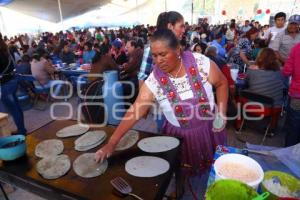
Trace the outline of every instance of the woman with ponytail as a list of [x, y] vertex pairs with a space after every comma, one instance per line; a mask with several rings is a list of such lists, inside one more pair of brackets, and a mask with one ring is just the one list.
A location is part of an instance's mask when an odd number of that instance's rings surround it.
[[[157, 30], [168, 29], [169, 29], [174, 33], [178, 40], [181, 40], [183, 35], [185, 31], [185, 27], [184, 20], [183, 16], [179, 13], [175, 11], [168, 11], [170, 12], [166, 12], [160, 13], [160, 14], [157, 19], [157, 23], [156, 26]], [[139, 73], [138, 72], [139, 86], [140, 88], [144, 82], [148, 77], [152, 71], [153, 60], [152, 59], [152, 54], [149, 46], [144, 49], [144, 53], [142, 62]]]
[[[169, 29], [175, 34], [176, 38], [180, 41], [185, 31], [185, 27], [184, 20], [183, 16], [179, 13], [175, 11], [168, 11], [170, 12], [166, 12], [160, 13], [160, 14], [157, 19], [156, 29], [159, 30]], [[137, 75], [138, 76], [139, 84], [139, 88], [141, 88], [144, 82], [148, 77], [152, 71], [154, 62], [153, 64], [152, 54], [149, 46], [144, 49], [144, 50], [142, 63], [140, 67], [140, 70]], [[158, 132], [160, 132], [162, 128], [162, 126], [164, 122], [164, 118], [162, 117], [157, 116], [157, 122], [156, 120]]]

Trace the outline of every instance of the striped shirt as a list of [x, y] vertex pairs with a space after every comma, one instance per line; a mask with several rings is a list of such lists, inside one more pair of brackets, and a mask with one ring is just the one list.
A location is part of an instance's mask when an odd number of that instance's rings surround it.
[[144, 50], [143, 58], [142, 63], [140, 67], [140, 71], [138, 73], [138, 79], [141, 80], [146, 80], [152, 71], [152, 66], [153, 62], [152, 55], [150, 48], [150, 45], [148, 48], [147, 46]]
[[269, 47], [273, 49], [274, 51], [278, 51], [283, 58], [286, 59], [287, 59], [291, 49], [298, 43], [300, 42], [300, 33], [299, 33], [294, 37], [292, 37], [286, 30], [277, 34], [275, 38], [269, 45]]
[[283, 83], [282, 76], [280, 71], [260, 70], [254, 70], [248, 69], [247, 71], [246, 82], [248, 86], [247, 92], [248, 91], [253, 92], [262, 95], [272, 97], [274, 101], [274, 105], [277, 106], [281, 106], [283, 102]]

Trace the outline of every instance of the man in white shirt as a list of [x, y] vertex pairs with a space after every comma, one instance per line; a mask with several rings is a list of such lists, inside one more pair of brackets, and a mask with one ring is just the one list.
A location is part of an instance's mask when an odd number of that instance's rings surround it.
[[287, 59], [291, 49], [299, 42], [300, 42], [300, 28], [299, 30], [300, 24], [300, 15], [292, 15], [289, 19], [288, 26], [281, 32], [276, 35], [275, 39], [271, 42], [270, 43], [269, 48], [272, 48], [275, 52], [276, 53], [279, 60], [283, 65]]
[[264, 38], [266, 40], [266, 44], [269, 44], [273, 42], [277, 34], [285, 30], [286, 28], [285, 24], [286, 20], [286, 14], [284, 12], [280, 12], [276, 14], [274, 18], [275, 18], [275, 26], [272, 27], [268, 29], [269, 30], [265, 33]]
[[250, 24], [249, 20], [245, 20], [245, 25], [241, 28], [243, 29], [241, 29], [243, 33], [245, 33], [251, 29], [251, 25], [250, 27], [249, 22]]
[[200, 37], [199, 30], [200, 32], [200, 27], [196, 27], [192, 33], [191, 32], [190, 44], [193, 45], [194, 43], [194, 39], [197, 38], [198, 38], [200, 42]]

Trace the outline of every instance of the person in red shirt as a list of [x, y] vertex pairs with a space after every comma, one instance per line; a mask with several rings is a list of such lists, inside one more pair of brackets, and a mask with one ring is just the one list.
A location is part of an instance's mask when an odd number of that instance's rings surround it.
[[291, 76], [291, 83], [289, 88], [289, 92], [290, 100], [289, 105], [287, 109], [286, 130], [287, 130], [285, 146], [291, 146], [300, 143], [300, 88], [300, 43], [297, 43], [292, 49], [282, 71], [283, 75], [287, 77]]

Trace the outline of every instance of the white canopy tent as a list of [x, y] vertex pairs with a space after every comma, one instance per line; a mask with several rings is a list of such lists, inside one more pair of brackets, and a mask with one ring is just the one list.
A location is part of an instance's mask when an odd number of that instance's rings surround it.
[[[129, 26], [135, 24], [146, 23], [155, 24], [156, 16], [165, 9], [165, 3], [171, 0], [83, 0], [25, 0], [13, 0], [12, 3], [0, 8], [0, 31], [12, 35], [23, 32], [52, 31], [57, 31], [63, 29], [68, 29], [71, 27], [85, 27], [89, 25], [116, 26]], [[161, 4], [164, 5], [162, 8]]]
[[60, 19], [59, 4], [61, 5], [61, 11], [63, 19], [66, 19], [80, 15], [92, 10], [96, 9], [110, 2], [109, 0], [14, 0], [5, 6], [6, 8], [40, 19], [51, 22], [56, 23], [60, 22], [61, 18]]
[[178, 10], [183, 3], [191, 0], [185, 0], [175, 4], [173, 0], [84, 0], [86, 1], [78, 0], [13, 0], [10, 4], [0, 7], [0, 31], [10, 35], [27, 32], [50, 31], [66, 30], [72, 27], [105, 26], [109, 27], [126, 26], [130, 26], [138, 24], [155, 24], [158, 16], [160, 12], [166, 11], [168, 5], [168, 10]]
[[61, 29], [65, 28], [61, 26], [59, 24], [63, 25], [63, 20], [72, 18], [76, 16], [81, 15], [87, 12], [98, 8], [110, 2], [107, 0], [43, 0], [14, 0], [10, 3], [9, 3], [3, 7], [0, 7], [0, 12], [1, 32], [11, 35], [21, 32], [36, 32], [40, 30], [47, 31], [53, 31]]
[[[211, 23], [222, 23], [233, 18], [243, 21], [245, 19], [255, 19], [264, 24], [268, 23], [270, 16], [280, 11], [285, 11], [288, 15], [300, 13], [300, 0], [272, 0], [272, 4], [269, 4], [267, 0], [249, 0], [245, 1], [235, 0], [182, 0], [178, 1], [170, 0], [0, 0], [0, 1], [13, 1], [3, 7], [0, 6], [0, 31], [10, 35], [27, 32], [50, 31], [54, 32], [60, 30], [65, 30], [71, 27], [105, 26], [110, 27], [125, 26], [129, 26], [137, 24], [155, 24], [158, 14], [164, 11], [175, 10], [183, 14], [185, 20], [191, 23], [197, 23], [199, 17], [209, 17]], [[260, 9], [264, 12], [260, 15], [256, 14], [256, 9]], [[266, 9], [270, 9], [271, 14], [265, 14]], [[226, 15], [220, 14], [226, 10]]]

